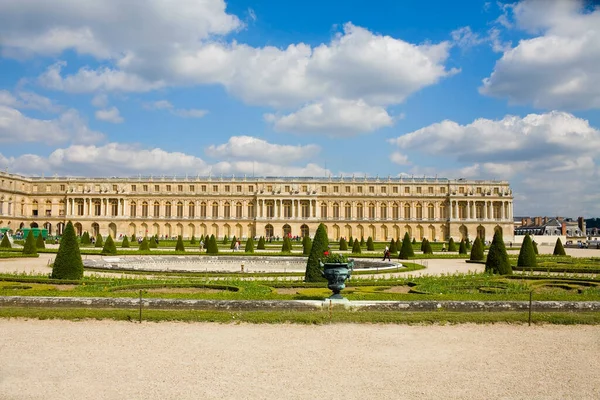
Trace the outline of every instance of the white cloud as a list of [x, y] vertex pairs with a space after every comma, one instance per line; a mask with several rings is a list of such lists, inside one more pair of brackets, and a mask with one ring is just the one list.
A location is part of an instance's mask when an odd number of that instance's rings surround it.
[[399, 152], [393, 152], [390, 156], [390, 161], [391, 161], [396, 164], [401, 165], [409, 165], [411, 164], [408, 158], [408, 156]]
[[463, 48], [467, 48], [474, 47], [483, 43], [487, 40], [478, 34], [473, 32], [469, 26], [465, 26], [455, 30], [451, 32], [451, 36], [453, 41], [456, 46]]
[[310, 104], [303, 107], [296, 112], [287, 115], [265, 114], [265, 120], [273, 123], [275, 131], [298, 132], [324, 133], [334, 136], [349, 136], [361, 133], [374, 131], [380, 128], [393, 125], [393, 118], [389, 115], [384, 107], [378, 106], [370, 106], [363, 101], [345, 100], [332, 98], [322, 102]]
[[[320, 152], [319, 146], [315, 145], [296, 146], [290, 145], [282, 145], [269, 143], [264, 140], [249, 136], [233, 136], [225, 144], [209, 146], [206, 150], [206, 154], [214, 158], [218, 158], [230, 160], [270, 161], [274, 163], [285, 165], [298, 161], [311, 158]], [[272, 171], [267, 175], [274, 175]]]
[[[595, 158], [600, 150], [600, 130], [589, 125], [588, 121], [576, 117], [568, 113], [555, 111], [543, 114], [530, 114], [525, 117], [507, 116], [501, 120], [478, 119], [469, 124], [461, 125], [453, 121], [443, 121], [390, 140], [392, 144], [405, 151], [416, 151], [425, 156], [420, 158], [420, 163], [439, 163], [441, 159], [460, 166], [454, 169], [434, 172], [421, 166], [415, 166], [410, 171], [418, 175], [426, 172], [430, 175], [436, 173], [451, 177], [510, 179], [514, 190], [525, 199], [517, 203], [516, 214], [581, 215], [597, 215], [600, 211], [600, 204], [591, 202], [579, 202], [581, 198], [592, 198], [599, 189], [590, 182], [595, 182], [600, 172]], [[533, 186], [532, 179], [538, 182]]]
[[96, 119], [103, 121], [117, 124], [123, 122], [124, 120], [120, 114], [118, 109], [115, 106], [110, 108], [96, 111], [95, 114]]
[[71, 109], [66, 111], [55, 119], [45, 120], [31, 118], [23, 114], [18, 109], [0, 105], [0, 143], [36, 142], [40, 142], [48, 144], [53, 144], [71, 141], [78, 143], [94, 143], [103, 138], [103, 134], [91, 130], [83, 119], [76, 110]]
[[497, 61], [492, 74], [484, 80], [479, 92], [490, 96], [508, 98], [512, 103], [531, 104], [539, 108], [594, 109], [600, 108], [600, 22], [600, 8], [587, 12], [583, 11], [583, 1], [560, 1], [526, 0], [511, 7], [516, 27], [538, 36], [520, 41], [516, 47], [506, 50], [501, 59]]
[[56, 104], [50, 99], [32, 92], [18, 90], [15, 95], [6, 90], [0, 90], [0, 105], [2, 105], [19, 109], [33, 109], [45, 112], [57, 113], [61, 111], [63, 108]]
[[160, 100], [150, 103], [143, 104], [145, 109], [152, 110], [168, 110], [172, 114], [180, 117], [187, 118], [201, 118], [205, 116], [208, 112], [208, 110], [198, 109], [178, 109], [173, 106], [169, 101], [165, 100]]
[[95, 107], [99, 108], [103, 108], [107, 107], [108, 103], [108, 97], [105, 93], [101, 93], [94, 96], [91, 102], [91, 104]]

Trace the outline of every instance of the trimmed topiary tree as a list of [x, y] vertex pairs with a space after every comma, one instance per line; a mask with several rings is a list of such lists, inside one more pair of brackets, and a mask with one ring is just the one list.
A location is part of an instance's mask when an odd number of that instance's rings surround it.
[[196, 239], [194, 235], [193, 234], [190, 240], [190, 244], [193, 245], [197, 244], [197, 243]]
[[468, 237], [465, 241], [467, 251], [468, 249], [469, 251], [472, 247], [472, 244], [470, 239]]
[[373, 240], [371, 236], [369, 236], [367, 240], [367, 250], [370, 251], [374, 251], [374, 244]]
[[158, 248], [158, 235], [155, 235], [148, 238], [148, 244], [150, 249], [154, 249]]
[[433, 254], [433, 250], [429, 240], [425, 239], [424, 238], [425, 246], [423, 252], [425, 254]]
[[452, 237], [449, 239], [448, 246], [448, 252], [453, 251], [457, 251], [456, 245], [454, 239]]
[[417, 243], [416, 238], [414, 238], [413, 237], [412, 242], [413, 245]]
[[361, 236], [360, 245], [362, 247], [363, 247], [367, 244], [366, 243], [363, 236]]
[[139, 246], [139, 251], [150, 251], [149, 242], [147, 237], [144, 237]]
[[501, 232], [497, 231], [494, 235], [493, 241], [489, 249], [484, 270], [489, 273], [504, 275], [508, 275], [512, 274], [512, 269], [510, 264]]
[[104, 241], [101, 235], [99, 233], [96, 237], [95, 246], [97, 248], [103, 248], [104, 244]]
[[345, 239], [346, 238], [341, 237], [339, 243], [339, 250], [342, 251], [347, 251], [348, 249], [348, 245]]
[[36, 243], [36, 248], [39, 249], [45, 249], [45, 243], [42, 235], [41, 233], [37, 236]]
[[459, 248], [459, 254], [467, 254], [467, 249], [466, 244], [464, 239], [460, 241]]
[[312, 243], [310, 254], [307, 261], [304, 282], [321, 282], [325, 280], [321, 274], [321, 268], [319, 262], [319, 260], [323, 258], [323, 253], [328, 249], [329, 245], [326, 229], [324, 224], [320, 223], [315, 233], [314, 239]]
[[518, 258], [517, 265], [518, 267], [529, 268], [533, 268], [537, 267], [537, 262], [535, 252], [532, 241], [529, 235], [527, 233], [521, 245], [521, 246]]
[[396, 241], [392, 238], [391, 242], [390, 243], [389, 248], [390, 254], [392, 254], [395, 256], [398, 252]]
[[175, 251], [181, 252], [185, 252], [185, 249], [182, 236], [180, 235], [178, 235], [177, 243], [176, 244]]
[[283, 237], [283, 241], [281, 251], [283, 253], [290, 253], [292, 248], [291, 241], [288, 236]]
[[410, 257], [414, 257], [414, 251], [410, 237], [408, 233], [409, 232], [406, 232], [403, 239], [402, 244], [402, 246], [399, 255], [399, 259], [407, 259]]
[[361, 250], [360, 244], [358, 240], [359, 239], [355, 239], [353, 244], [352, 251], [353, 254], [361, 254], [362, 251]]
[[80, 241], [82, 245], [90, 245], [91, 243], [90, 236], [88, 232], [86, 230], [81, 237]]
[[534, 252], [537, 256], [539, 253], [537, 245], [538, 244], [534, 241], [532, 241], [532, 245], [534, 250]]
[[231, 242], [230, 249], [232, 250], [234, 249], [237, 242], [237, 239], [235, 235], [234, 235], [232, 240]]
[[22, 254], [33, 255], [38, 255], [34, 236], [32, 231], [30, 231], [27, 236], [22, 252]]
[[229, 243], [229, 239], [228, 235], [225, 235], [223, 238], [222, 244], [227, 244]]
[[349, 246], [352, 247], [354, 242], [354, 239], [351, 234], [350, 237], [348, 241]]
[[262, 236], [258, 239], [257, 250], [265, 250], [265, 243], [266, 241], [264, 237]]
[[134, 234], [132, 234], [130, 240], [131, 243], [135, 243], [137, 240], [136, 235]]
[[425, 237], [421, 242], [420, 251], [424, 252], [425, 248], [426, 241]]
[[470, 257], [471, 262], [472, 261], [483, 261], [485, 260], [484, 253], [484, 247], [482, 242], [478, 236], [477, 236], [472, 246]]
[[566, 253], [563, 246], [561, 241], [560, 238], [557, 238], [553, 253], [554, 256], [565, 256], [566, 254]]
[[246, 242], [244, 251], [247, 253], [254, 253], [254, 241], [252, 237], [249, 237]]
[[218, 254], [219, 252], [217, 242], [215, 237], [212, 233], [208, 241], [207, 248], [207, 254]]
[[303, 255], [310, 255], [310, 253], [312, 245], [312, 241], [309, 236], [305, 236], [303, 239]]
[[56, 279], [61, 279], [80, 280], [83, 276], [83, 264], [77, 239], [74, 228], [70, 220], [65, 227], [62, 236], [55, 260], [53, 264], [51, 278]]
[[130, 248], [130, 244], [129, 240], [127, 236], [124, 236], [122, 242], [121, 247], [124, 248]]
[[0, 248], [10, 249], [12, 246], [9, 239], [8, 238], [8, 233], [5, 233], [3, 236], [2, 240], [0, 243]]
[[106, 255], [116, 255], [117, 253], [117, 249], [113, 239], [111, 235], [109, 234], [102, 249], [101, 254]]

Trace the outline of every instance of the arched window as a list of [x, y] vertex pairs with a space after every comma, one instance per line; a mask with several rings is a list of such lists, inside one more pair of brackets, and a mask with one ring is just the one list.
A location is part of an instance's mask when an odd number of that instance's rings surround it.
[[386, 219], [388, 218], [387, 211], [388, 211], [387, 206], [386, 204], [382, 204], [380, 207], [380, 219]]
[[352, 207], [351, 203], [346, 203], [344, 207], [345, 209], [345, 219], [350, 220], [352, 217]]
[[323, 202], [322, 204], [321, 202], [321, 218], [327, 219], [326, 218], [328, 217], [327, 212], [328, 211], [327, 207], [327, 203]]
[[195, 206], [194, 202], [189, 202], [188, 205], [188, 215], [190, 218], [194, 218], [195, 216]]
[[310, 217], [310, 203], [307, 201], [301, 201], [301, 217], [305, 219]]
[[337, 202], [333, 204], [333, 218], [335, 219], [339, 219], [339, 205]]
[[219, 206], [217, 202], [213, 202], [212, 205], [212, 218], [218, 218], [219, 214]]
[[248, 218], [255, 218], [255, 207], [253, 202], [249, 202], [247, 208], [248, 206]]
[[130, 204], [130, 216], [132, 217], [136, 217], [137, 215], [137, 203], [134, 201], [133, 200]]
[[399, 219], [399, 208], [398, 204], [394, 202], [392, 205], [392, 219], [397, 220]]
[[231, 212], [231, 207], [229, 202], [226, 202], [224, 205], [224, 218], [230, 218]]
[[356, 209], [357, 219], [363, 219], [363, 205], [362, 203], [358, 203]]
[[166, 202], [165, 207], [165, 216], [166, 218], [170, 218], [172, 214], [171, 211], [171, 204], [170, 202]]
[[183, 204], [182, 202], [178, 202], [177, 205], [177, 216], [178, 218], [182, 218], [183, 216]]
[[153, 216], [155, 217], [159, 217], [160, 215], [160, 203], [157, 201], [156, 200], [153, 204]]
[[148, 217], [148, 204], [145, 200], [142, 204], [142, 217]]
[[434, 208], [435, 208], [433, 204], [431, 203], [429, 203], [427, 209], [428, 207], [428, 218], [429, 220], [433, 220], [434, 218]]
[[416, 206], [416, 217], [418, 220], [422, 220], [423, 218], [423, 208], [421, 204], [419, 202]]
[[201, 202], [200, 207], [200, 217], [202, 218], [206, 218], [207, 214], [207, 206], [206, 202]]
[[237, 202], [236, 205], [236, 218], [242, 218], [242, 213], [243, 207], [241, 202]]
[[284, 201], [283, 204], [283, 217], [287, 219], [292, 218], [292, 202], [290, 201]]
[[266, 217], [269, 218], [274, 218], [274, 205], [273, 201], [267, 201], [266, 204]]
[[368, 214], [369, 214], [368, 218], [372, 220], [375, 219], [375, 204], [371, 203], [369, 203], [368, 208]]
[[409, 205], [407, 202], [404, 206], [404, 218], [406, 219], [410, 219], [411, 217], [410, 203]]

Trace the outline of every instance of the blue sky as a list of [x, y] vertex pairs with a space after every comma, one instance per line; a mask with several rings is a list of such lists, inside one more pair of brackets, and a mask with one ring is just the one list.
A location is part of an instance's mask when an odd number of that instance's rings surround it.
[[26, 2], [0, 1], [0, 168], [27, 175], [124, 176], [150, 175], [277, 176], [436, 176], [454, 178], [510, 180], [515, 196], [515, 215], [600, 216], [598, 151], [600, 147], [600, 9], [572, 0], [528, 0], [512, 3], [473, 1], [456, 2], [384, 1], [289, 1], [155, 0], [107, 1], [31, 0]]

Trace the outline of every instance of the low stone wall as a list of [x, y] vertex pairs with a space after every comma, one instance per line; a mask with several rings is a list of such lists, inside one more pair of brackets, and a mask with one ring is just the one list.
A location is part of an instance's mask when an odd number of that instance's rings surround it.
[[[150, 309], [244, 311], [316, 311], [329, 306], [329, 301], [259, 300], [189, 300], [167, 299], [142, 299], [142, 308]], [[530, 303], [526, 301], [345, 301], [330, 303], [336, 306], [342, 306], [360, 311], [437, 311], [476, 312], [527, 311]], [[135, 298], [36, 297], [18, 296], [2, 296], [0, 300], [0, 307], [35, 307], [108, 308], [139, 308], [140, 300]], [[578, 312], [587, 311], [600, 312], [600, 302], [536, 301], [532, 301], [532, 311], [541, 312]]]

